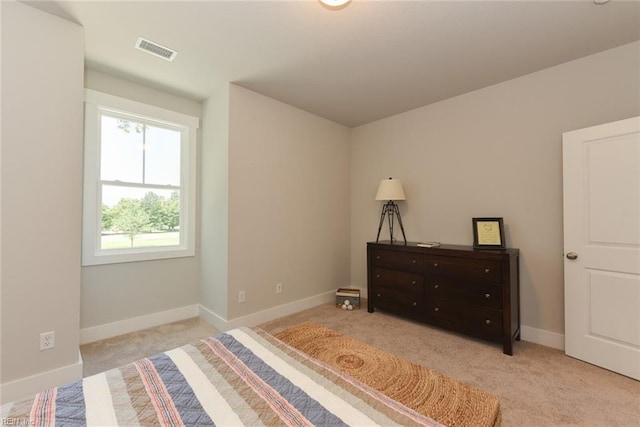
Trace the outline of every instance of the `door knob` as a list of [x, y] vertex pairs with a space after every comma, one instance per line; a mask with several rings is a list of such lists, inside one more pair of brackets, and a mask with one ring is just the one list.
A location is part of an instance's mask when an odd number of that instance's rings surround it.
[[571, 260], [574, 260], [578, 258], [578, 254], [574, 252], [570, 252], [566, 254], [566, 257]]

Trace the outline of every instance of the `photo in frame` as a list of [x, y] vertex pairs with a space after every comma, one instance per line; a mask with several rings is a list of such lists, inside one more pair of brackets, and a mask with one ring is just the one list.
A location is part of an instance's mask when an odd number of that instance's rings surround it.
[[474, 241], [473, 244], [474, 249], [506, 249], [504, 230], [503, 218], [495, 218], [472, 218], [473, 232]]

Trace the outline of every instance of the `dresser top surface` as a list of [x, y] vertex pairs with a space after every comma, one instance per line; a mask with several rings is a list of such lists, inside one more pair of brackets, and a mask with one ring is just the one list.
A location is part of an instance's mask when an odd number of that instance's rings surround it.
[[466, 252], [470, 254], [476, 254], [479, 256], [494, 256], [503, 257], [506, 255], [513, 256], [519, 254], [519, 249], [515, 248], [499, 249], [476, 249], [471, 246], [461, 245], [455, 245], [442, 243], [436, 247], [426, 247], [418, 246], [418, 242], [407, 242], [406, 246], [403, 242], [396, 242], [392, 243], [388, 241], [368, 242], [367, 246], [374, 248], [383, 249], [405, 250], [414, 251], [419, 251], [433, 255], [438, 255], [439, 253], [443, 255], [448, 255], [454, 252]]

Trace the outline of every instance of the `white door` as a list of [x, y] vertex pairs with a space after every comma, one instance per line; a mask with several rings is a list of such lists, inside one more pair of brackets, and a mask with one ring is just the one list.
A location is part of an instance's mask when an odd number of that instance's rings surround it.
[[565, 316], [565, 351], [568, 355], [639, 380], [640, 380], [640, 117], [563, 133]]

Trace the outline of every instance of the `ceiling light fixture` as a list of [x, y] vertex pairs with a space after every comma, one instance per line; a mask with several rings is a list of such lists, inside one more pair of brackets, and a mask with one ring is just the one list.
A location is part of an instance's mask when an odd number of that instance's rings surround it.
[[350, 2], [352, 0], [319, 0], [323, 6], [324, 6], [329, 9], [333, 10], [337, 10], [345, 8]]

